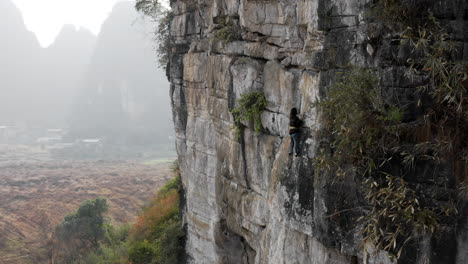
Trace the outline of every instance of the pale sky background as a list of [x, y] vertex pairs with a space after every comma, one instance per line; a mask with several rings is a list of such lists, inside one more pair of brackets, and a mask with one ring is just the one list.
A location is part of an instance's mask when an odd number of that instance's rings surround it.
[[109, 14], [116, 3], [125, 0], [12, 0], [21, 11], [27, 28], [31, 31], [35, 33], [40, 43], [44, 47], [49, 46], [55, 39], [64, 24], [72, 24], [78, 27], [83, 27], [91, 31], [96, 35], [99, 33], [102, 24]]

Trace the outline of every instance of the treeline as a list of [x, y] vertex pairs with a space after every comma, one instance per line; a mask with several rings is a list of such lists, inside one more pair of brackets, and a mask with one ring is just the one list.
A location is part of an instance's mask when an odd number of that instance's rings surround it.
[[52, 263], [87, 264], [175, 264], [184, 262], [184, 252], [185, 234], [179, 213], [179, 205], [181, 184], [178, 166], [174, 165], [173, 170], [176, 176], [165, 185], [142, 211], [133, 224], [114, 227], [105, 216], [108, 206], [106, 199], [100, 198], [84, 202], [77, 211], [65, 217], [62, 223], [57, 226], [54, 235], [53, 249], [50, 258]]

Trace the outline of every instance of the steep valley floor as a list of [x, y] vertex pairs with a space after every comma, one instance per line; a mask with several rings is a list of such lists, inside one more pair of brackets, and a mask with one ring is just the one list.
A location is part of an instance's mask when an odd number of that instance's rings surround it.
[[0, 163], [0, 264], [11, 264], [48, 263], [47, 259], [50, 252], [51, 234], [57, 224], [61, 222], [64, 216], [77, 209], [83, 201], [101, 196], [108, 200], [110, 208], [108, 216], [117, 224], [131, 222], [145, 203], [171, 176], [170, 163], [147, 162], [97, 161], [60, 161], [43, 159], [29, 162]]

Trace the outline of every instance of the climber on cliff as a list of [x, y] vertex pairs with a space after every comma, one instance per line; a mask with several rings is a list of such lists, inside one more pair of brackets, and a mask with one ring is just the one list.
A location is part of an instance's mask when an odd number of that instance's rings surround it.
[[290, 112], [289, 133], [290, 137], [289, 154], [290, 155], [292, 155], [294, 150], [296, 157], [300, 155], [300, 144], [299, 146], [300, 138], [301, 130], [300, 130], [303, 125], [304, 122], [297, 116], [298, 112], [296, 108], [292, 108]]

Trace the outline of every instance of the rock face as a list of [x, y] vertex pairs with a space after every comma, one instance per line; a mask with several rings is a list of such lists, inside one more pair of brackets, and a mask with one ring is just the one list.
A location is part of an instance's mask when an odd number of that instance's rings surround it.
[[[361, 244], [361, 227], [355, 221], [352, 209], [363, 205], [358, 182], [353, 179], [337, 182], [333, 181], [334, 175], [315, 175], [312, 160], [319, 144], [317, 134], [321, 127], [313, 103], [345, 67], [354, 65], [377, 68], [381, 76], [380, 86], [387, 92], [389, 100], [404, 100], [414, 104], [416, 89], [405, 80], [398, 62], [404, 60], [404, 50], [388, 36], [382, 36], [379, 42], [372, 41], [379, 32], [379, 24], [365, 20], [368, 1], [364, 0], [172, 0], [171, 5], [175, 15], [171, 25], [171, 35], [176, 42], [168, 70], [171, 84], [170, 92], [186, 201], [184, 214], [188, 232], [187, 249], [189, 263], [239, 263], [252, 264], [297, 263], [335, 264], [350, 263], [393, 263], [384, 252], [368, 254]], [[461, 224], [465, 231], [446, 230], [440, 238], [429, 239], [415, 256], [401, 259], [401, 263], [451, 263], [468, 263], [466, 222]], [[230, 112], [240, 95], [252, 91], [263, 91], [268, 102], [267, 110], [262, 113], [263, 132], [258, 136], [250, 123], [238, 139], [232, 130], [233, 118]], [[460, 59], [468, 60], [468, 2], [448, 0], [434, 15], [450, 26], [450, 31], [463, 49]], [[302, 153], [300, 157], [288, 157], [288, 114], [291, 107], [297, 107], [303, 116], [307, 128], [302, 137]], [[350, 213], [339, 213], [349, 208]]]

